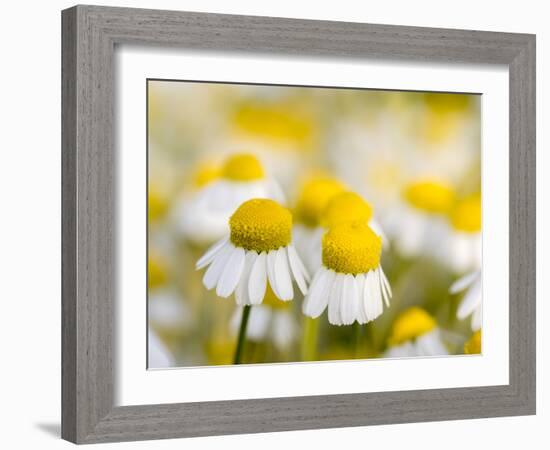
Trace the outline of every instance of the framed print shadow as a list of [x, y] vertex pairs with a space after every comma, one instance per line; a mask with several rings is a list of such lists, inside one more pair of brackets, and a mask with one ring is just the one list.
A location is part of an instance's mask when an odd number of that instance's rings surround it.
[[535, 414], [535, 35], [91, 6], [75, 6], [62, 12], [62, 438], [79, 444]]

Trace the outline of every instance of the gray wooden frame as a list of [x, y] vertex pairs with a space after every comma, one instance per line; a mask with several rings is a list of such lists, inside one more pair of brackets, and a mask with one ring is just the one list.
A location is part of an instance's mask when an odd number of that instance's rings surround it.
[[[535, 408], [535, 41], [534, 35], [256, 17], [87, 6], [78, 6], [62, 11], [62, 306], [62, 438], [78, 443], [85, 443], [261, 432], [534, 414]], [[508, 65], [510, 88], [510, 284], [509, 385], [498, 386], [248, 400], [113, 407], [113, 327], [115, 271], [114, 234], [116, 215], [115, 171], [116, 155], [113, 133], [113, 54], [116, 44], [128, 43], [197, 49], [357, 58], [376, 58]]]

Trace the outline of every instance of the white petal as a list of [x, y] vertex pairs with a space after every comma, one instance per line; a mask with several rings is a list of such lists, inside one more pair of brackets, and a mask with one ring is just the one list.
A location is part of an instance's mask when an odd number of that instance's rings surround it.
[[289, 254], [292, 258], [293, 263], [295, 263], [297, 267], [297, 270], [302, 274], [304, 279], [308, 282], [311, 280], [309, 272], [308, 272], [296, 250], [292, 244], [290, 244], [287, 248]]
[[377, 220], [373, 218], [369, 222], [369, 226], [374, 232], [374, 233], [380, 237], [382, 241], [382, 245], [386, 248], [389, 242], [389, 241], [380, 224]]
[[369, 322], [377, 318], [382, 312], [382, 290], [378, 273], [371, 269], [365, 276], [365, 286], [363, 294], [363, 299], [366, 315]]
[[286, 248], [282, 247], [276, 251], [275, 263], [274, 267], [275, 281], [277, 285], [277, 290], [281, 295], [279, 298], [284, 301], [292, 300], [294, 295], [290, 270], [288, 263]]
[[218, 253], [224, 246], [229, 240], [229, 236], [212, 245], [205, 253], [197, 262], [195, 266], [196, 269], [199, 270], [205, 267], [212, 262], [215, 257]]
[[471, 327], [472, 331], [478, 331], [482, 326], [482, 304], [480, 303], [479, 305], [474, 311], [472, 315], [471, 322]]
[[335, 275], [336, 275], [334, 271], [326, 269], [322, 266], [316, 273], [310, 287], [303, 304], [303, 310], [304, 314], [315, 319], [323, 313], [327, 306], [331, 290]]
[[307, 295], [307, 284], [305, 279], [304, 274], [301, 268], [301, 261], [299, 261], [299, 257], [296, 252], [291, 243], [286, 249], [289, 265], [292, 271], [293, 276], [299, 288], [303, 295]]
[[344, 286], [342, 296], [341, 312], [342, 320], [345, 325], [350, 325], [355, 321], [359, 314], [359, 295], [355, 278], [352, 274], [346, 274], [344, 281]]
[[482, 284], [480, 278], [475, 284], [471, 286], [465, 295], [460, 304], [457, 311], [457, 317], [462, 320], [469, 315], [475, 310], [477, 306], [481, 304], [482, 297], [481, 288]]
[[330, 324], [339, 325], [343, 325], [340, 312], [341, 296], [343, 288], [344, 278], [346, 276], [338, 272], [335, 276], [329, 296], [328, 309], [328, 316]]
[[232, 254], [236, 249], [229, 241], [223, 248], [215, 257], [212, 263], [208, 268], [203, 278], [203, 283], [208, 290], [212, 289], [217, 285], [218, 281], [222, 274], [226, 264]]
[[386, 304], [386, 307], [389, 307], [389, 300], [390, 300], [392, 296], [392, 292], [391, 287], [387, 278], [382, 268], [382, 266], [379, 266], [378, 268], [384, 290], [383, 292], [384, 294], [384, 300]]
[[277, 181], [273, 178], [269, 178], [266, 182], [267, 189], [269, 197], [274, 200], [283, 205], [287, 204], [286, 203], [286, 199], [283, 191], [281, 187]]
[[250, 304], [255, 305], [262, 303], [265, 296], [267, 279], [266, 264], [267, 256], [265, 252], [261, 252], [257, 257], [252, 267], [248, 288]]
[[449, 289], [450, 294], [456, 294], [464, 290], [475, 282], [480, 273], [479, 271], [475, 271], [465, 275], [454, 282]]
[[266, 266], [267, 264], [267, 274], [270, 286], [273, 292], [277, 298], [282, 299], [282, 296], [278, 290], [278, 286], [276, 282], [275, 267], [276, 260], [277, 256], [277, 251], [271, 251], [267, 252]]
[[359, 309], [358, 313], [357, 320], [360, 324], [364, 324], [368, 322], [368, 320], [365, 309], [363, 298], [365, 279], [365, 274], [359, 274], [355, 276], [356, 280], [358, 295]]
[[235, 300], [238, 305], [245, 305], [250, 304], [249, 296], [248, 291], [248, 287], [250, 276], [251, 271], [254, 263], [258, 255], [255, 251], [247, 251], [245, 257], [245, 262], [242, 274], [238, 284], [236, 288], [235, 295]]
[[232, 253], [218, 282], [216, 290], [217, 295], [224, 298], [229, 297], [234, 291], [240, 279], [243, 270], [245, 259], [245, 250], [242, 248], [236, 248]]

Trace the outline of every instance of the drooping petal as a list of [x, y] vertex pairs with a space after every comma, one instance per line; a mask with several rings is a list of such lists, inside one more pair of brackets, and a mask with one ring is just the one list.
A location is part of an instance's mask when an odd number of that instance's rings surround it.
[[211, 264], [208, 268], [203, 278], [203, 283], [208, 290], [214, 288], [217, 284], [222, 274], [226, 264], [232, 254], [236, 249], [229, 241], [223, 248], [220, 252], [218, 252]]
[[232, 253], [217, 284], [216, 292], [218, 296], [225, 298], [229, 297], [234, 291], [240, 279], [243, 270], [245, 259], [245, 250], [242, 248], [236, 248]]
[[328, 309], [328, 316], [330, 324], [339, 325], [343, 325], [340, 310], [341, 300], [341, 296], [343, 288], [344, 278], [346, 276], [338, 272], [335, 276], [329, 296]]
[[327, 306], [333, 282], [336, 275], [334, 271], [326, 269], [322, 266], [316, 273], [310, 287], [303, 304], [303, 310], [304, 314], [315, 319], [323, 313]]
[[472, 315], [471, 322], [471, 327], [472, 331], [478, 331], [482, 326], [482, 304], [480, 303], [476, 309], [474, 311]]
[[358, 293], [358, 297], [359, 307], [357, 319], [358, 323], [363, 324], [367, 324], [368, 320], [365, 309], [365, 305], [363, 300], [365, 279], [365, 274], [357, 274], [355, 278], [356, 278], [357, 289]]
[[457, 280], [450, 286], [449, 291], [452, 294], [456, 294], [464, 290], [474, 283], [480, 274], [478, 270], [465, 275]]
[[290, 244], [286, 249], [289, 265], [292, 271], [293, 276], [299, 288], [303, 295], [307, 295], [307, 285], [303, 270], [305, 270], [305, 267], [302, 271], [303, 266], [292, 244]]
[[342, 323], [345, 325], [351, 325], [356, 319], [359, 313], [359, 296], [355, 277], [351, 274], [346, 274], [344, 278], [343, 288], [340, 308], [340, 312], [342, 319]]
[[245, 261], [244, 266], [241, 277], [235, 291], [235, 300], [238, 305], [246, 305], [250, 304], [249, 293], [248, 285], [249, 285], [250, 274], [254, 263], [259, 254], [253, 251], [247, 251], [245, 257]]
[[276, 279], [275, 268], [275, 264], [277, 256], [277, 251], [270, 250], [267, 254], [266, 264], [267, 268], [267, 275], [269, 283], [273, 292], [277, 298], [282, 299], [282, 297], [278, 289]]
[[382, 268], [382, 266], [379, 266], [378, 268], [382, 283], [383, 287], [384, 300], [386, 304], [386, 307], [389, 307], [389, 300], [390, 300], [392, 296], [392, 292], [390, 284]]
[[274, 268], [275, 282], [277, 285], [277, 291], [279, 292], [281, 300], [286, 301], [292, 300], [294, 295], [290, 270], [287, 257], [286, 249], [282, 247], [276, 251], [276, 254]]
[[200, 270], [208, 265], [213, 261], [215, 257], [221, 250], [229, 241], [229, 237], [226, 237], [213, 244], [197, 262], [195, 266], [196, 270]]
[[266, 264], [267, 254], [262, 251], [255, 260], [251, 270], [248, 288], [249, 298], [250, 304], [255, 305], [260, 304], [263, 300], [265, 295], [267, 282], [267, 271]]
[[469, 289], [462, 300], [458, 308], [457, 313], [457, 317], [462, 320], [472, 313], [481, 302], [482, 298], [482, 294], [481, 290], [482, 286], [481, 279], [478, 279]]

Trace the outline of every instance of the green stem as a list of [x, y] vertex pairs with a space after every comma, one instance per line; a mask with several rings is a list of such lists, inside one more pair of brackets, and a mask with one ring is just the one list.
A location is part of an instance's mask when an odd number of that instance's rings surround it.
[[319, 320], [308, 317], [304, 317], [304, 321], [302, 347], [302, 361], [315, 361], [317, 352], [317, 344], [319, 329]]
[[244, 344], [246, 339], [246, 330], [250, 313], [251, 307], [250, 305], [244, 305], [239, 331], [237, 345], [234, 358], [234, 364], [241, 364], [241, 359], [244, 348]]

